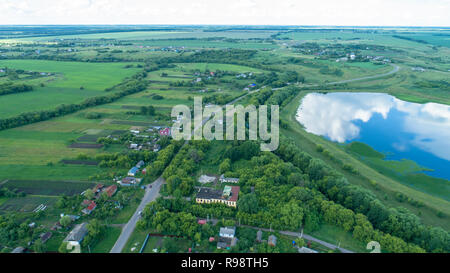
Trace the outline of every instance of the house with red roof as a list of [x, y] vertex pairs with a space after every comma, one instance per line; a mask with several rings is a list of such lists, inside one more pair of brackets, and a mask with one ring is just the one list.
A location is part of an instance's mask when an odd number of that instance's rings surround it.
[[170, 136], [171, 134], [170, 128], [168, 127], [166, 128], [165, 128], [159, 131], [160, 136]]
[[108, 197], [112, 197], [115, 194], [117, 190], [117, 185], [112, 185], [108, 187], [103, 189], [104, 190], [102, 191], [106, 193]]
[[85, 214], [89, 214], [88, 215], [92, 213], [93, 209], [94, 211], [97, 206], [97, 204], [93, 201], [91, 201], [89, 205], [84, 209], [81, 211]]

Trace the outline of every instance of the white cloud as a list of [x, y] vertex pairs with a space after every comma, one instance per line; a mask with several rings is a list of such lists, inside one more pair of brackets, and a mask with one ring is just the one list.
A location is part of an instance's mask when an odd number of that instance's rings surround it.
[[450, 0], [432, 0], [428, 1], [418, 0], [343, 0], [339, 1], [331, 0], [300, 1], [296, 0], [199, 0], [195, 1], [177, 0], [166, 1], [130, 0], [0, 0], [0, 24], [238, 24], [261, 25], [369, 25], [450, 26]]

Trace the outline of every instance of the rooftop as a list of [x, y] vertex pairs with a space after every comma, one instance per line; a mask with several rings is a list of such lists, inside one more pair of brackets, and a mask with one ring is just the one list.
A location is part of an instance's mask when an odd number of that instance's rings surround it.
[[233, 236], [235, 235], [236, 227], [221, 227], [219, 232], [220, 236], [222, 234]]
[[85, 222], [75, 226], [74, 228], [67, 236], [64, 240], [64, 242], [73, 241], [81, 242], [84, 237], [87, 233], [88, 232], [87, 225], [89, 225]]
[[130, 173], [134, 173], [138, 172], [138, 168], [136, 167], [134, 167], [130, 169], [129, 172]]
[[107, 197], [111, 197], [117, 190], [117, 186], [116, 185], [112, 185], [104, 189], [104, 192], [107, 192], [105, 193], [109, 196]]
[[221, 199], [222, 197], [222, 191], [220, 190], [214, 190], [216, 189], [201, 187], [203, 188], [199, 188], [199, 190], [197, 194], [197, 198], [208, 199]]
[[223, 191], [210, 188], [204, 187], [199, 188], [196, 198], [206, 199], [220, 199], [230, 201], [237, 201], [240, 188], [239, 186], [225, 186]]

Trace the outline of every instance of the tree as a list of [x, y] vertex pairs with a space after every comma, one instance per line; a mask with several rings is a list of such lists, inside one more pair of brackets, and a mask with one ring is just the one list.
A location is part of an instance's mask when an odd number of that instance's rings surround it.
[[58, 247], [58, 252], [61, 253], [67, 253], [70, 251], [67, 248], [68, 242], [62, 242], [59, 248]]
[[242, 195], [238, 201], [238, 209], [246, 213], [257, 213], [258, 211], [259, 206], [258, 205], [258, 200], [256, 196], [256, 194], [252, 193], [250, 194]]
[[94, 193], [92, 189], [87, 189], [89, 190], [86, 190], [84, 194], [85, 198], [90, 200], [94, 198]]
[[292, 201], [288, 203], [281, 207], [280, 214], [281, 215], [280, 222], [282, 224], [287, 228], [295, 230], [301, 227], [304, 213], [302, 208], [298, 206], [295, 202]]
[[60, 221], [59, 221], [61, 225], [61, 226], [65, 227], [69, 226], [69, 225], [72, 221], [72, 219], [67, 215], [63, 215], [65, 216], [61, 217]]
[[33, 247], [33, 251], [36, 253], [42, 253], [46, 251], [46, 247], [45, 246], [42, 242], [42, 241], [38, 239], [38, 240], [35, 241]]
[[231, 170], [231, 160], [228, 158], [226, 158], [219, 166], [219, 172], [222, 173], [222, 174]]

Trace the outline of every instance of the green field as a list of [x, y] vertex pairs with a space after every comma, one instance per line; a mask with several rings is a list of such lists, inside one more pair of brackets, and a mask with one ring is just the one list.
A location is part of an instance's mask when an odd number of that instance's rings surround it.
[[[18, 94], [13, 94], [0, 97], [0, 118], [11, 117], [24, 112], [52, 109], [61, 104], [65, 104], [78, 103], [89, 97], [97, 96], [104, 93], [105, 88], [111, 87], [119, 83], [124, 78], [132, 75], [139, 70], [136, 68], [129, 68], [125, 69], [124, 67], [133, 63], [93, 63], [71, 62], [48, 61], [38, 60], [0, 60], [0, 67], [7, 67], [17, 69], [22, 69], [28, 71], [51, 73], [55, 76], [40, 78], [37, 80], [33, 80], [29, 83], [35, 86], [35, 90], [30, 92]], [[42, 83], [46, 86], [41, 87], [38, 83]], [[85, 88], [80, 91], [80, 87]], [[22, 107], [26, 104], [26, 108]]]

